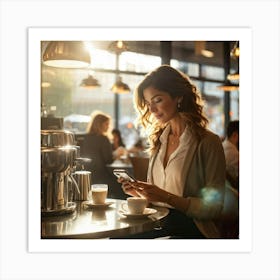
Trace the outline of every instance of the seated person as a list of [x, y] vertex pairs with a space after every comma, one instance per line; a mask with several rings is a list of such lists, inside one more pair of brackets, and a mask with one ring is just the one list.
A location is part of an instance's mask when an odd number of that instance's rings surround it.
[[142, 139], [138, 139], [138, 140], [128, 151], [129, 155], [130, 154], [141, 156], [147, 156], [147, 150], [146, 152], [147, 148], [146, 149], [144, 145], [143, 146], [143, 141]]
[[108, 130], [110, 125], [111, 117], [99, 111], [94, 111], [91, 116], [91, 120], [88, 125], [87, 129], [87, 133], [81, 145], [81, 153], [82, 157], [90, 158], [93, 161], [85, 164], [85, 169], [91, 171], [92, 176], [91, 180], [91, 184], [98, 184], [96, 183], [108, 184], [108, 197], [113, 198], [126, 198], [121, 190], [120, 184], [116, 181], [114, 176], [107, 167], [106, 165], [113, 163], [113, 152], [111, 143], [108, 137]]
[[105, 183], [106, 178], [108, 178], [108, 172], [105, 165], [113, 162], [112, 149], [111, 144], [107, 135], [108, 130], [110, 122], [110, 117], [100, 112], [94, 112], [91, 116], [91, 120], [88, 125], [87, 129], [87, 133], [84, 138], [81, 149], [82, 156], [93, 160], [86, 166], [92, 173], [92, 179], [93, 183]]
[[111, 133], [112, 135], [112, 145], [113, 155], [114, 159], [119, 159], [127, 154], [127, 149], [126, 151], [125, 145], [122, 139], [121, 133], [119, 129], [113, 129]]
[[235, 121], [230, 121], [227, 128], [227, 133], [226, 138], [222, 143], [225, 155], [226, 162], [226, 166], [227, 178], [233, 187], [238, 188], [239, 172], [239, 121], [237, 120]]

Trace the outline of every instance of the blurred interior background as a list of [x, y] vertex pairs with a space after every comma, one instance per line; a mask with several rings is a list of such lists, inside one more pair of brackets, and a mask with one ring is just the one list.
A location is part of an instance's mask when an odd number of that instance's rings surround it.
[[[136, 85], [143, 79], [144, 75], [162, 64], [169, 64], [187, 74], [198, 87], [205, 101], [205, 112], [210, 121], [210, 129], [222, 138], [225, 136], [225, 128], [230, 120], [239, 119], [239, 42], [235, 41], [110, 41], [94, 41], [82, 42], [90, 57], [90, 62], [86, 67], [58, 66], [50, 66], [47, 62], [47, 52], [51, 41], [41, 41], [41, 117], [57, 117], [63, 120], [63, 128], [71, 131], [78, 135], [84, 133], [91, 114], [94, 110], [100, 110], [112, 116], [113, 122], [113, 127], [121, 130], [125, 143], [128, 148], [134, 145], [140, 138], [145, 138], [135, 126], [135, 112], [133, 106], [133, 91]], [[235, 86], [232, 88], [219, 88], [229, 82]], [[116, 82], [125, 84], [123, 88], [113, 88]]]

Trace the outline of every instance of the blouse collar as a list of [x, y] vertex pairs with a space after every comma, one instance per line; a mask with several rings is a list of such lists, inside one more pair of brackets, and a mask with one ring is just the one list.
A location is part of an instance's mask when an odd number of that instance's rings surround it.
[[[168, 140], [168, 138], [171, 128], [170, 124], [166, 126], [159, 139], [162, 144], [166, 143]], [[188, 127], [187, 124], [184, 130], [179, 139], [181, 140], [181, 139], [185, 138], [188, 133], [189, 133]]]

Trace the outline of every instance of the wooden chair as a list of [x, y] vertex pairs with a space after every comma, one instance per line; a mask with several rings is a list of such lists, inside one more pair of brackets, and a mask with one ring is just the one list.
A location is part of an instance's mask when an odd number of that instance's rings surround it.
[[129, 157], [133, 167], [134, 178], [140, 181], [146, 181], [147, 179], [147, 173], [148, 169], [149, 159], [148, 157], [130, 156]]

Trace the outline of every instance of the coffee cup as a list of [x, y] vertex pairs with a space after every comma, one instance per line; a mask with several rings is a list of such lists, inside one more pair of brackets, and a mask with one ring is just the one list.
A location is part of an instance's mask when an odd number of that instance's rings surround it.
[[91, 191], [90, 191], [93, 203], [96, 204], [105, 204], [106, 198], [107, 198], [108, 190], [108, 185], [106, 184], [95, 184], [91, 185]]
[[147, 199], [142, 197], [130, 197], [128, 198], [127, 199], [127, 204], [126, 202], [128, 212], [131, 214], [143, 214], [144, 211], [147, 205]]

